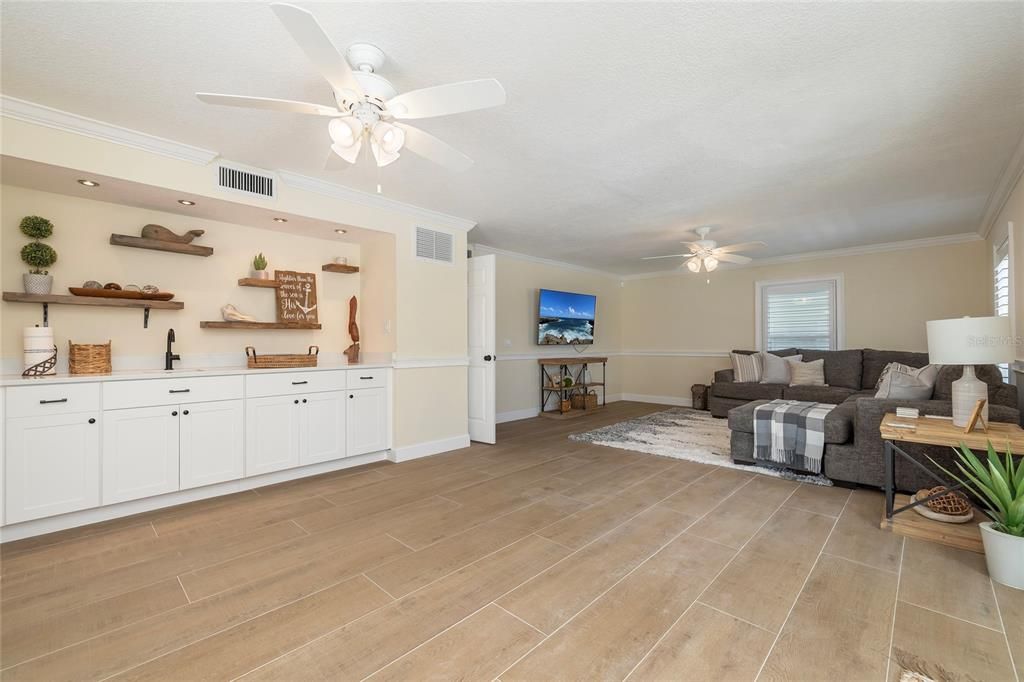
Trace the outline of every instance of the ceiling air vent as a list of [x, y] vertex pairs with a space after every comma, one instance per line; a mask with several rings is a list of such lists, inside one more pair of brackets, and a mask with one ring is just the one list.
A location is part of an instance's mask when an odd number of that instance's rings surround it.
[[417, 258], [452, 264], [454, 257], [454, 237], [450, 234], [421, 227], [417, 227], [415, 245]]
[[263, 172], [256, 172], [228, 166], [220, 165], [218, 169], [218, 184], [221, 188], [267, 198], [275, 198], [275, 179], [272, 174]]

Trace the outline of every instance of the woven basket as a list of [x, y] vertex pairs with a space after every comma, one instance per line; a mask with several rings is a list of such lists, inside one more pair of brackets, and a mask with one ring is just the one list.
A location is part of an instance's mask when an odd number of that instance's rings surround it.
[[570, 411], [572, 407], [570, 400], [560, 400], [560, 413], [566, 413]]
[[598, 396], [596, 390], [592, 390], [585, 394], [577, 393], [571, 396], [571, 405], [573, 409], [584, 409], [588, 410], [597, 408], [598, 404]]
[[[964, 516], [969, 514], [972, 510], [970, 502], [964, 494], [957, 491], [951, 491], [925, 503], [928, 508], [937, 513], [954, 516]], [[923, 499], [931, 495], [939, 494], [949, 490], [944, 486], [938, 486], [930, 489], [924, 489], [917, 492], [917, 499]]]
[[308, 348], [307, 354], [275, 354], [258, 356], [254, 347], [246, 346], [247, 364], [248, 368], [255, 369], [316, 367], [319, 350], [318, 346], [313, 345]]
[[109, 341], [105, 344], [76, 344], [69, 341], [69, 372], [73, 375], [107, 374], [111, 372], [111, 342]]

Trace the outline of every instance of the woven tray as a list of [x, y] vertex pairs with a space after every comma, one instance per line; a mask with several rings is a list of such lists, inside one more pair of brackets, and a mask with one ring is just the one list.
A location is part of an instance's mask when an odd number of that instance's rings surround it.
[[279, 354], [257, 355], [255, 348], [250, 346], [246, 346], [247, 364], [248, 368], [253, 369], [316, 367], [319, 350], [318, 346], [313, 345], [309, 347], [307, 354]]

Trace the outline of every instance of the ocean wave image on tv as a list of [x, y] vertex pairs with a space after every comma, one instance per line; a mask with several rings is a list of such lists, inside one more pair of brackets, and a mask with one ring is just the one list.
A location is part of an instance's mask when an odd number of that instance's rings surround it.
[[538, 345], [594, 344], [596, 297], [591, 295], [545, 290], [541, 290], [539, 300], [538, 331]]

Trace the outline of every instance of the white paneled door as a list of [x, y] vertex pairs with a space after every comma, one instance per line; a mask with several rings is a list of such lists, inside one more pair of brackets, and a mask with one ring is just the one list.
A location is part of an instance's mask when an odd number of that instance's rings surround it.
[[496, 297], [495, 288], [496, 258], [493, 254], [468, 259], [468, 346], [469, 358], [468, 381], [468, 412], [469, 432], [472, 440], [492, 444], [496, 442], [495, 423], [495, 396], [496, 392], [495, 361], [495, 313]]

